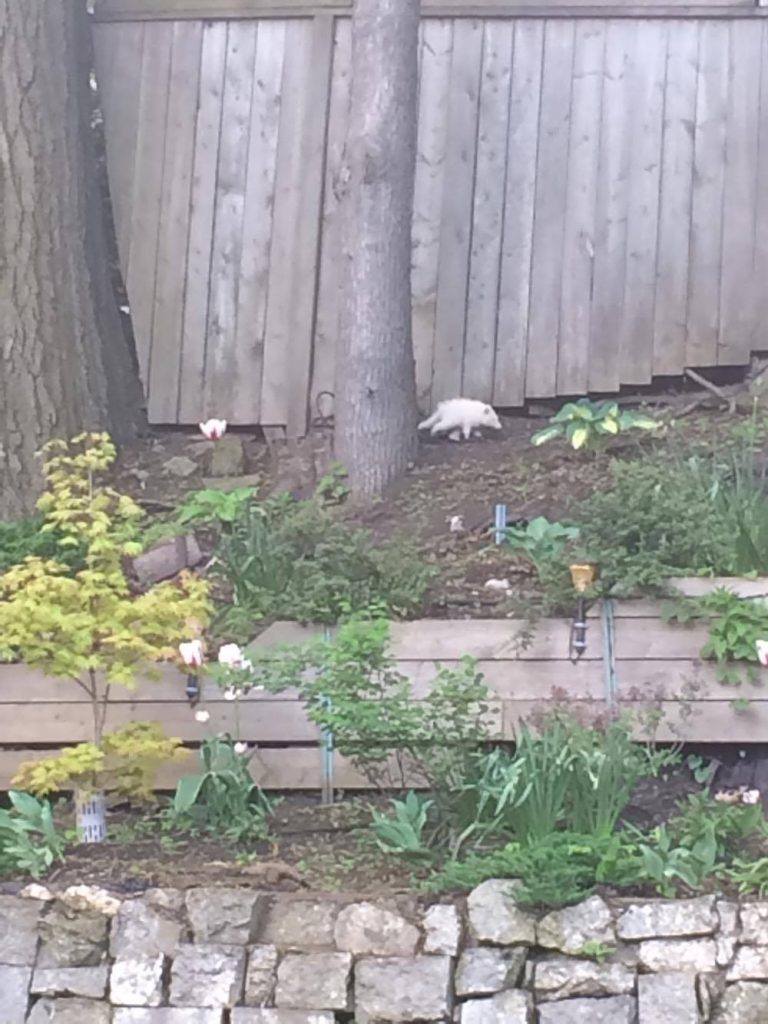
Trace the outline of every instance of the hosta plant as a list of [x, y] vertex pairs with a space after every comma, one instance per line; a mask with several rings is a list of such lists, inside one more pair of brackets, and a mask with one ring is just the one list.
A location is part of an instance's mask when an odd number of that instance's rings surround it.
[[575, 402], [566, 403], [550, 420], [550, 424], [532, 436], [532, 444], [539, 446], [557, 438], [563, 438], [576, 450], [582, 449], [591, 450], [599, 449], [612, 437], [633, 429], [649, 431], [658, 429], [660, 425], [656, 420], [645, 414], [631, 410], [621, 410], [616, 401], [593, 402], [585, 397]]

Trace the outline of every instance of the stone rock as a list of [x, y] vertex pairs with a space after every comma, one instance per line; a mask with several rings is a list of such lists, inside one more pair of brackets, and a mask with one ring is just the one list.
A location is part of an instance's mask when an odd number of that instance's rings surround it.
[[263, 942], [274, 945], [281, 949], [310, 950], [316, 948], [334, 948], [334, 930], [338, 913], [338, 906], [330, 901], [282, 898], [278, 897], [268, 911], [265, 924], [260, 935]]
[[372, 1021], [391, 1022], [429, 1021], [445, 1019], [451, 1014], [451, 958], [438, 956], [419, 956], [411, 958], [361, 958], [355, 965], [355, 1024], [368, 1024]]
[[244, 1002], [249, 1006], [261, 1007], [272, 1001], [276, 980], [276, 971], [278, 959], [278, 952], [275, 946], [267, 945], [253, 946], [249, 952], [247, 972], [246, 974]]
[[[547, 1003], [539, 1006], [539, 1024], [636, 1024], [636, 1000], [631, 996], [624, 995], [599, 999], [589, 998], [580, 998]], [[671, 1019], [667, 1024], [672, 1024]]]
[[23, 1024], [27, 1015], [29, 986], [32, 972], [30, 966], [0, 965], [0, 1020], [5, 1024]]
[[164, 463], [162, 468], [165, 473], [182, 479], [187, 478], [198, 471], [198, 465], [194, 460], [186, 456], [173, 456]]
[[253, 941], [266, 907], [266, 896], [252, 890], [233, 888], [201, 888], [188, 891], [186, 902], [187, 912], [192, 926], [194, 941], [199, 944], [214, 944], [247, 945]]
[[36, 1002], [27, 1019], [27, 1024], [110, 1024], [112, 1017], [112, 1009], [107, 1003], [99, 1001], [81, 998], [43, 998]]
[[243, 475], [220, 477], [203, 477], [203, 488], [217, 490], [224, 492], [247, 488], [259, 488], [264, 482], [264, 476], [259, 473], [252, 473]]
[[221, 1010], [201, 1008], [114, 1008], [113, 1024], [221, 1024], [222, 1018]]
[[519, 883], [514, 880], [493, 879], [482, 883], [471, 892], [468, 898], [468, 914], [472, 932], [479, 941], [505, 945], [523, 944], [534, 945], [536, 936], [536, 921], [535, 917], [519, 908], [514, 899], [514, 892]]
[[132, 559], [131, 565], [134, 574], [141, 585], [145, 587], [157, 582], [173, 578], [184, 569], [197, 565], [202, 559], [202, 552], [194, 536], [190, 534], [185, 536], [176, 537], [160, 542], [141, 554]]
[[350, 1010], [350, 996], [349, 991], [353, 957], [348, 953], [287, 953], [278, 967], [275, 1003], [278, 1008], [333, 1010]]
[[499, 992], [503, 989], [517, 985], [522, 974], [527, 956], [527, 948], [504, 949], [480, 947], [465, 950], [459, 960], [455, 977], [455, 989], [458, 996], [490, 994]]
[[38, 903], [19, 898], [7, 896], [0, 896], [0, 964], [20, 966], [32, 966], [35, 961], [38, 943], [38, 924], [41, 908]]
[[768, 1019], [768, 985], [755, 982], [739, 982], [726, 988], [725, 992], [711, 1020], [711, 1024], [765, 1024]]
[[726, 976], [727, 981], [760, 980], [768, 980], [768, 947], [741, 946], [736, 953], [735, 959]]
[[69, 886], [59, 897], [63, 904], [74, 911], [90, 911], [103, 914], [108, 917], [114, 917], [119, 910], [122, 901], [113, 896], [105, 890], [99, 887], [87, 885]]
[[461, 924], [457, 908], [451, 904], [433, 904], [425, 913], [422, 921], [425, 936], [423, 949], [425, 953], [434, 953], [452, 956], [457, 956], [461, 935]]
[[701, 974], [696, 977], [696, 988], [699, 1007], [704, 1021], [710, 1021], [713, 1007], [719, 1003], [725, 990], [725, 979], [722, 973], [715, 974]]
[[580, 996], [597, 996], [631, 994], [635, 989], [635, 971], [621, 963], [599, 963], [588, 960], [575, 960], [571, 958], [556, 956], [543, 959], [536, 963], [533, 984], [538, 999], [543, 1001], [570, 998]]
[[174, 906], [166, 906], [161, 898], [152, 899], [148, 894], [144, 898], [125, 901], [113, 922], [110, 940], [110, 953], [114, 959], [139, 959], [160, 954], [172, 957], [183, 938], [183, 925], [172, 916], [177, 910]]
[[695, 977], [691, 974], [675, 972], [641, 975], [638, 979], [638, 1024], [668, 1024], [673, 1021], [677, 1024], [700, 1024], [700, 1016], [697, 998]]
[[600, 896], [593, 896], [579, 904], [549, 913], [539, 921], [537, 928], [537, 943], [542, 946], [570, 954], [578, 954], [588, 942], [599, 942], [605, 944], [615, 943], [615, 935], [611, 910]]
[[475, 999], [464, 1002], [461, 1007], [461, 1024], [528, 1024], [532, 1019], [532, 1000], [529, 994], [519, 990], [511, 990], [500, 993], [489, 999]]
[[52, 902], [55, 898], [54, 894], [46, 887], [38, 883], [30, 883], [21, 890], [18, 895], [20, 899], [26, 899], [37, 900], [43, 902]]
[[416, 927], [399, 914], [367, 902], [350, 904], [339, 913], [335, 927], [335, 942], [338, 949], [358, 955], [392, 956], [409, 956], [415, 953], [420, 936]]
[[243, 992], [246, 954], [242, 947], [232, 946], [196, 946], [184, 944], [178, 947], [171, 969], [170, 1004], [174, 1006], [205, 1008], [222, 1008], [234, 1006], [241, 998]]
[[57, 902], [49, 912], [39, 921], [39, 929], [42, 941], [37, 961], [37, 967], [70, 967], [99, 965], [105, 957], [110, 919], [104, 914], [97, 912], [78, 913]]
[[135, 1007], [157, 1007], [163, 1002], [163, 975], [165, 959], [162, 953], [138, 958], [117, 959], [113, 965], [110, 978], [110, 998], [113, 1005]]
[[302, 1010], [278, 1009], [262, 1009], [236, 1008], [231, 1011], [231, 1024], [335, 1024], [335, 1015], [330, 1012], [317, 1012]]
[[719, 922], [715, 910], [715, 898], [709, 895], [696, 898], [683, 900], [662, 900], [631, 904], [618, 918], [616, 928], [619, 937], [626, 940], [636, 940], [654, 938], [710, 935], [714, 933]]
[[768, 902], [743, 903], [740, 910], [741, 930], [741, 941], [745, 943], [762, 944], [768, 932]]
[[100, 999], [105, 996], [108, 978], [108, 967], [104, 964], [96, 967], [38, 968], [34, 971], [30, 992], [34, 995], [54, 996], [58, 995], [79, 996]]
[[727, 901], [718, 901], [716, 907], [719, 923], [719, 929], [715, 936], [716, 946], [716, 957], [717, 965], [722, 968], [728, 965], [733, 958], [739, 931], [739, 909], [738, 904]]
[[212, 477], [230, 477], [242, 475], [245, 468], [245, 452], [242, 438], [232, 434], [228, 434], [211, 444], [208, 461], [208, 474]]
[[641, 943], [639, 949], [639, 964], [650, 972], [666, 972], [673, 966], [677, 972], [711, 972], [716, 970], [716, 948], [714, 940], [704, 938], [687, 940], [648, 940]]

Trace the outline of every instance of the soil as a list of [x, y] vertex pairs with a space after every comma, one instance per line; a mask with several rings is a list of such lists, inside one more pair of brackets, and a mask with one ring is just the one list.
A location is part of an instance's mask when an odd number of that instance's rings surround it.
[[[117, 806], [109, 812], [109, 840], [101, 845], [71, 845], [63, 862], [41, 881], [58, 891], [75, 884], [94, 884], [122, 894], [137, 893], [153, 887], [185, 888], [221, 884], [252, 887], [267, 891], [342, 891], [371, 897], [413, 891], [428, 873], [379, 850], [368, 827], [372, 809], [386, 810], [389, 802], [380, 797], [351, 794], [326, 807], [316, 797], [285, 795], [270, 820], [270, 841], [240, 845], [169, 829], [160, 806], [153, 811], [139, 811]], [[668, 820], [688, 795], [703, 791], [686, 762], [689, 751], [683, 753], [682, 762], [659, 778], [642, 779], [638, 785], [624, 815], [624, 820], [646, 831]], [[736, 748], [725, 746], [705, 750], [716, 767], [711, 790], [759, 783], [766, 759], [748, 764]], [[16, 892], [29, 882], [28, 876], [0, 880], [0, 892]], [[61, 827], [71, 827], [71, 814], [63, 806], [59, 815]]]

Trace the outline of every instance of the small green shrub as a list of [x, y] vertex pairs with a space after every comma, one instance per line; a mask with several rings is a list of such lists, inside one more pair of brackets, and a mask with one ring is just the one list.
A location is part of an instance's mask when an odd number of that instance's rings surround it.
[[430, 861], [434, 857], [425, 833], [432, 801], [410, 791], [404, 800], [391, 800], [392, 814], [384, 814], [374, 810], [372, 827], [377, 844], [383, 852], [419, 862]]
[[535, 566], [539, 567], [541, 564], [561, 559], [568, 544], [579, 537], [579, 528], [557, 522], [549, 522], [545, 517], [539, 516], [532, 520], [524, 527], [509, 527], [506, 532], [506, 541], [513, 550], [521, 550], [528, 556]]
[[660, 458], [644, 458], [627, 462], [616, 461], [612, 466], [612, 485], [596, 492], [577, 508], [575, 517], [581, 526], [580, 545], [583, 558], [599, 566], [601, 587], [619, 597], [645, 591], [662, 591], [669, 576], [705, 574], [731, 575], [735, 566], [733, 529], [722, 509], [712, 499], [711, 486], [689, 463]]
[[566, 403], [550, 421], [550, 425], [537, 432], [531, 439], [533, 444], [538, 446], [557, 438], [563, 438], [575, 449], [595, 450], [601, 448], [612, 437], [630, 430], [654, 431], [661, 425], [649, 415], [629, 410], [621, 411], [616, 401], [594, 402], [584, 397], [575, 402]]
[[268, 834], [268, 818], [273, 813], [274, 805], [252, 779], [248, 766], [252, 754], [239, 753], [230, 737], [224, 736], [205, 741], [200, 748], [201, 772], [182, 777], [177, 786], [173, 803], [174, 818], [178, 825], [224, 837], [234, 842], [265, 840]]
[[0, 522], [0, 574], [21, 563], [28, 557], [35, 557], [55, 560], [76, 572], [83, 564], [84, 550], [82, 546], [71, 547], [61, 543], [62, 537], [58, 531], [43, 529], [44, 521], [41, 516], [33, 516], [13, 522]]
[[64, 841], [56, 831], [49, 802], [38, 800], [28, 794], [12, 790], [8, 793], [11, 804], [10, 810], [0, 809], [0, 874], [23, 872], [37, 878], [50, 868], [55, 860], [63, 859]]
[[413, 542], [403, 539], [375, 547], [368, 531], [352, 528], [335, 518], [327, 506], [318, 501], [296, 501], [289, 495], [282, 495], [259, 504], [249, 504], [221, 537], [215, 556], [216, 574], [230, 586], [237, 615], [241, 620], [244, 614], [252, 621], [267, 618], [287, 618], [305, 622], [334, 623], [351, 610], [383, 604], [392, 616], [406, 616], [419, 610], [434, 570], [423, 562]]

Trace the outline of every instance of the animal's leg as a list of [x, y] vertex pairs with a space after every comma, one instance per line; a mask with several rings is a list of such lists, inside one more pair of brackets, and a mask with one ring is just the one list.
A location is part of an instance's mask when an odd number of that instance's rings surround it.
[[438, 418], [431, 427], [430, 433], [432, 437], [438, 434], [444, 430], [444, 426], [442, 420]]
[[461, 433], [458, 428], [448, 433], [449, 440], [456, 442], [460, 440]]
[[418, 425], [418, 430], [430, 428], [439, 420], [439, 413], [436, 411], [429, 417]]
[[472, 425], [465, 423], [462, 427], [462, 433], [465, 440], [469, 440], [472, 434], [473, 430]]

